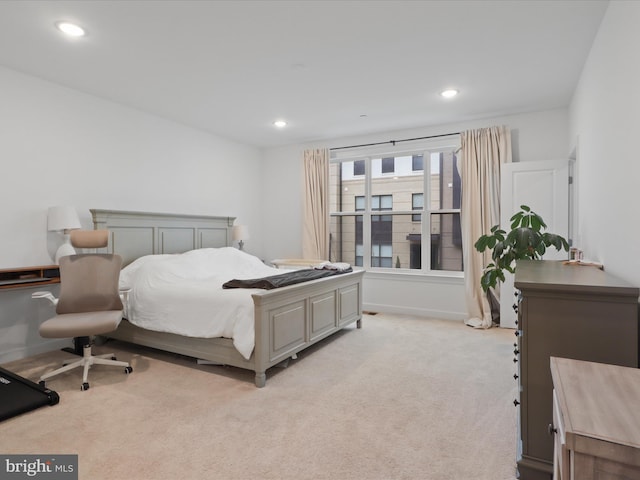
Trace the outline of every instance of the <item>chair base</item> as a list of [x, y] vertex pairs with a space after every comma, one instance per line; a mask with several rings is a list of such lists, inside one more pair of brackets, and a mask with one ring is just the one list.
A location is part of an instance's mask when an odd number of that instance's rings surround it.
[[124, 370], [126, 374], [130, 374], [133, 370], [128, 362], [121, 361], [117, 361], [113, 353], [97, 355], [92, 355], [92, 349], [91, 344], [83, 346], [83, 357], [78, 360], [71, 360], [63, 362], [63, 367], [48, 373], [44, 374], [40, 377], [40, 384], [44, 385], [45, 380], [54, 376], [60, 374], [78, 367], [83, 367], [83, 382], [81, 386], [81, 390], [85, 390], [89, 389], [88, 374], [90, 367], [95, 364], [115, 366], [125, 367]]

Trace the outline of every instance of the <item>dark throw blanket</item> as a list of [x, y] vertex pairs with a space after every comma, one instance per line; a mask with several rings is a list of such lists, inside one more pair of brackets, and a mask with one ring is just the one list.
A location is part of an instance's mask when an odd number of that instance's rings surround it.
[[272, 289], [291, 285], [317, 279], [341, 274], [351, 272], [351, 268], [344, 270], [322, 269], [302, 269], [271, 276], [255, 279], [233, 279], [223, 284], [223, 288], [249, 288]]

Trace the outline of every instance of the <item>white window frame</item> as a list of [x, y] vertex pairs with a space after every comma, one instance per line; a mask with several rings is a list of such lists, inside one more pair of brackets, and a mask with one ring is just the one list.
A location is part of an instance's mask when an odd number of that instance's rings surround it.
[[[433, 210], [425, 208], [431, 204], [431, 187], [430, 183], [431, 167], [431, 153], [445, 151], [457, 151], [460, 147], [460, 137], [456, 135], [400, 144], [348, 149], [332, 152], [331, 163], [338, 163], [359, 160], [365, 160], [364, 188], [365, 204], [365, 210], [337, 212], [330, 212], [330, 216], [348, 216], [363, 215], [363, 268], [370, 271], [419, 275], [425, 275], [459, 277], [463, 276], [463, 271], [441, 270], [431, 270], [430, 260], [431, 256], [431, 214], [436, 213], [460, 213], [460, 209], [439, 209]], [[414, 172], [423, 176], [423, 210], [413, 210], [403, 211], [399, 210], [384, 212], [389, 215], [408, 215], [421, 214], [421, 237], [422, 241], [421, 250], [421, 269], [376, 267], [371, 267], [371, 216], [381, 212], [371, 210], [372, 188], [372, 158], [411, 156], [423, 154], [423, 170]]]

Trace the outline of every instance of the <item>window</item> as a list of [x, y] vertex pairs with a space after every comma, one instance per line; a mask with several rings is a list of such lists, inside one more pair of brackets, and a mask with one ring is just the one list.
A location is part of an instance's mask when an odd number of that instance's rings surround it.
[[[376, 211], [387, 210], [392, 210], [393, 204], [393, 195], [373, 195], [372, 198], [372, 204], [371, 209]], [[365, 196], [355, 196], [355, 207], [356, 211], [361, 211], [365, 210]]]
[[457, 169], [455, 153], [451, 152], [439, 152], [431, 155], [431, 188], [429, 216], [431, 239], [431, 270], [440, 270], [463, 271], [462, 256], [462, 243], [460, 217], [461, 195], [461, 179]]
[[[371, 215], [371, 245], [372, 249], [371, 258], [371, 264], [375, 267], [391, 267], [392, 259], [392, 238], [393, 232], [392, 217], [389, 215]], [[393, 195], [376, 195], [372, 197], [371, 211], [377, 211], [392, 210], [393, 199]], [[356, 252], [364, 252], [362, 215], [359, 218], [356, 222]], [[365, 196], [356, 196], [355, 201], [356, 211], [363, 211], [365, 204]], [[355, 266], [363, 266], [363, 255], [356, 255]]]
[[[371, 256], [371, 267], [392, 267], [392, 251], [393, 223], [391, 215], [371, 215], [371, 245], [372, 249]], [[390, 211], [393, 207], [393, 195], [373, 195], [371, 211]]]
[[364, 175], [365, 173], [365, 164], [364, 160], [357, 160], [353, 162], [353, 174], [354, 176], [359, 175]]
[[394, 173], [395, 159], [392, 157], [388, 157], [386, 158], [382, 158], [381, 163], [381, 171], [383, 174], [386, 173]]
[[412, 158], [412, 170], [415, 171], [422, 171], [423, 169], [423, 158], [424, 158], [422, 154], [418, 155], [413, 155]]
[[[412, 196], [412, 210], [418, 210], [422, 211], [424, 204], [424, 193], [413, 193]], [[413, 214], [412, 217], [412, 221], [417, 222], [421, 221], [421, 214]]]
[[342, 261], [367, 268], [396, 268], [421, 271], [427, 273], [431, 271], [463, 271], [460, 220], [460, 207], [461, 183], [456, 164], [455, 150], [458, 142], [449, 140], [449, 145], [430, 148], [426, 145], [420, 150], [381, 155], [355, 155], [351, 158], [333, 158], [330, 168], [331, 197], [330, 202], [330, 253], [332, 261]]

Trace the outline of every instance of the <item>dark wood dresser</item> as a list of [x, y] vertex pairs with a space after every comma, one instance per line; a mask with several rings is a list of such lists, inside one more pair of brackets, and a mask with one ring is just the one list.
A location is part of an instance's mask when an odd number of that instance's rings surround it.
[[561, 261], [541, 261], [525, 260], [517, 262], [514, 284], [519, 293], [517, 336], [515, 354], [518, 367], [519, 397], [515, 402], [519, 409], [518, 436], [519, 440], [517, 466], [520, 480], [551, 480], [553, 473], [553, 402], [553, 384], [550, 369], [550, 356], [633, 367], [638, 367], [638, 288], [595, 267], [568, 265]]

